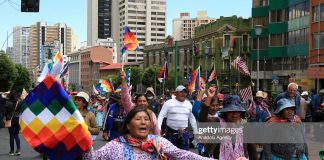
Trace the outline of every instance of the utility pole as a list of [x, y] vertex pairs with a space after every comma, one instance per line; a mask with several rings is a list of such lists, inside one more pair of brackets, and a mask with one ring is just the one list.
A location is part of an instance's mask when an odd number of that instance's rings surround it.
[[178, 85], [178, 69], [177, 71], [178, 65], [178, 43], [179, 42], [175, 41], [175, 50], [174, 55], [175, 53], [174, 57], [175, 55], [174, 71], [175, 69], [174, 73], [175, 73], [174, 81], [175, 89]]

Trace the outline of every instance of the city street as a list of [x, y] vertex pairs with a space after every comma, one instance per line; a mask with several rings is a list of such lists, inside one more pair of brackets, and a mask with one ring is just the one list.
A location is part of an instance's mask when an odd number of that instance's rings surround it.
[[[22, 136], [23, 135], [20, 135], [21, 145], [21, 153], [23, 153], [19, 156], [8, 156], [10, 148], [9, 145], [9, 136], [8, 129], [6, 128], [1, 128], [0, 131], [0, 138], [1, 136], [0, 143], [0, 160], [41, 160], [42, 158], [43, 157], [39, 156], [38, 152], [34, 151], [31, 147], [25, 140]], [[106, 142], [107, 141], [103, 141], [101, 134], [100, 134], [95, 141], [94, 145], [94, 149], [97, 149], [104, 145]]]
[[[33, 150], [21, 135], [20, 134], [21, 140], [22, 153], [21, 156], [10, 156], [8, 155], [9, 151], [9, 134], [7, 129], [6, 128], [2, 128], [1, 130], [0, 128], [0, 138], [1, 136], [0, 143], [0, 149], [1, 147], [0, 154], [0, 160], [41, 160], [42, 158], [37, 152]], [[309, 159], [311, 160], [315, 160], [319, 159], [318, 157], [318, 153], [320, 149], [321, 146], [324, 146], [324, 144], [318, 144], [320, 143], [313, 141], [311, 141], [307, 144], [309, 144], [309, 155], [310, 153]], [[94, 149], [98, 149], [106, 143], [100, 134], [95, 141], [94, 145]], [[192, 149], [190, 150], [197, 153], [196, 149]]]

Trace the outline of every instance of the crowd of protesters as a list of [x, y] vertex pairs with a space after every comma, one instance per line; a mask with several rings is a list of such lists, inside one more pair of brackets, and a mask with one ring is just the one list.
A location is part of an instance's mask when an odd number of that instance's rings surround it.
[[[235, 134], [235, 141], [224, 140], [219, 143], [197, 143], [194, 139], [194, 135], [198, 134], [197, 123], [202, 122], [208, 122], [219, 123], [221, 127], [227, 127], [228, 123], [239, 125], [249, 122], [263, 122], [270, 128], [281, 123], [291, 123], [324, 122], [324, 93], [316, 93], [315, 89], [310, 92], [299, 90], [297, 83], [289, 83], [287, 91], [279, 94], [272, 100], [267, 92], [255, 91], [251, 100], [242, 101], [239, 95], [231, 92], [230, 88], [220, 88], [213, 84], [209, 86], [202, 84], [199, 90], [190, 94], [186, 86], [180, 85], [173, 90], [165, 90], [165, 94], [158, 96], [152, 87], [148, 87], [145, 93], [132, 96], [126, 83], [125, 72], [120, 72], [122, 90], [118, 93], [112, 93], [108, 95], [90, 95], [85, 92], [71, 92], [70, 95], [85, 121], [94, 141], [101, 131], [103, 138], [109, 142], [97, 151], [90, 150], [84, 154], [84, 159], [113, 159], [125, 157], [129, 159], [216, 159], [226, 160], [247, 159], [253, 160], [261, 158], [266, 160], [273, 159], [300, 159], [304, 160], [308, 159], [308, 147], [306, 143], [296, 143], [256, 144], [244, 142], [244, 132]], [[20, 101], [14, 93], [1, 93], [0, 103], [1, 111], [0, 118], [6, 121], [11, 120], [11, 125], [7, 126], [10, 134], [10, 150], [9, 155], [20, 155], [19, 122], [19, 113]], [[188, 150], [194, 147], [198, 148], [199, 156]], [[302, 129], [290, 134], [298, 136], [303, 134]], [[306, 128], [306, 132], [311, 132], [312, 128]], [[14, 151], [14, 142], [16, 142], [16, 151]], [[261, 153], [257, 149], [263, 149]], [[323, 150], [320, 155], [323, 157]]]

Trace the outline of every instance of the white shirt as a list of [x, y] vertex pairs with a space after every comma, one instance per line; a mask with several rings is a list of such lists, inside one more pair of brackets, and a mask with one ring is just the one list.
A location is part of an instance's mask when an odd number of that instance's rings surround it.
[[161, 126], [164, 118], [167, 118], [167, 126], [175, 130], [183, 129], [188, 127], [188, 119], [193, 129], [193, 133], [196, 134], [198, 133], [196, 120], [192, 112], [192, 104], [187, 100], [186, 99], [183, 103], [175, 99], [171, 99], [167, 101], [166, 101], [163, 106], [159, 114], [158, 119], [158, 127], [161, 131]]

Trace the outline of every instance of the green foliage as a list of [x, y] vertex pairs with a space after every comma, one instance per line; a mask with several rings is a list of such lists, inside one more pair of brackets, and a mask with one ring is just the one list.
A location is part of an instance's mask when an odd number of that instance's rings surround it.
[[146, 68], [143, 76], [142, 83], [144, 86], [149, 87], [154, 87], [155, 79], [157, 82], [158, 73], [161, 67], [157, 68], [159, 67], [153, 68], [155, 67], [149, 67], [147, 68]]
[[156, 86], [156, 88], [155, 93], [158, 95], [162, 94], [162, 89], [163, 83], [161, 83], [158, 79], [159, 73], [161, 69], [161, 66], [155, 66], [157, 67], [151, 66], [153, 67], [146, 68], [146, 69], [143, 76], [142, 83], [145, 87], [151, 87], [155, 88], [155, 84]]
[[30, 77], [28, 70], [20, 64], [16, 64], [15, 67], [17, 71], [17, 77], [13, 83], [13, 86], [11, 90], [14, 91], [19, 94], [23, 89], [24, 87], [27, 90], [29, 90], [31, 86], [32, 83]]
[[17, 71], [14, 64], [13, 64], [7, 56], [6, 54], [0, 54], [0, 91], [6, 91], [10, 90], [13, 85], [14, 82], [17, 76]]

